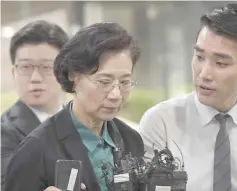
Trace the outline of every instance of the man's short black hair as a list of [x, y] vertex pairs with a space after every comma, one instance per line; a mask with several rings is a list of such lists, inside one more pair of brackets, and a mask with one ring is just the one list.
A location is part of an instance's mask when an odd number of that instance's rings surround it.
[[97, 23], [90, 26], [81, 29], [61, 50], [59, 54], [56, 58], [54, 64], [54, 73], [58, 82], [59, 82], [64, 90], [69, 93], [73, 93], [73, 82], [68, 79], [69, 72], [77, 72], [83, 74], [93, 74], [98, 70], [99, 66], [99, 59], [102, 54], [106, 52], [120, 52], [127, 49], [130, 53], [134, 66], [140, 55], [140, 49], [132, 36], [128, 34], [126, 30], [119, 25], [115, 23]]
[[55, 24], [43, 20], [39, 20], [37, 21], [31, 22], [26, 25], [17, 32], [15, 34], [12, 38], [11, 40], [10, 49], [10, 55], [12, 63], [13, 65], [15, 62], [16, 52], [18, 48], [25, 44], [36, 44], [47, 43], [59, 49], [60, 50], [64, 44], [68, 41], [68, 37], [64, 30], [62, 28]]
[[203, 27], [207, 27], [212, 31], [218, 35], [224, 36], [229, 38], [237, 40], [237, 3], [232, 3], [234, 4], [228, 4], [220, 8], [217, 8], [212, 11], [212, 12], [204, 14], [201, 18], [200, 20], [201, 22], [201, 27], [200, 31]]

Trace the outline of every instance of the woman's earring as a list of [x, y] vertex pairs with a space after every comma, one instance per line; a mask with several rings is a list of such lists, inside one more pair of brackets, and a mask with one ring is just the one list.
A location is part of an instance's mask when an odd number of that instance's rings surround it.
[[68, 77], [69, 81], [74, 82], [74, 78], [73, 80], [72, 76], [70, 76]]
[[74, 73], [69, 73], [68, 77], [69, 81], [74, 82], [77, 80], [77, 75]]

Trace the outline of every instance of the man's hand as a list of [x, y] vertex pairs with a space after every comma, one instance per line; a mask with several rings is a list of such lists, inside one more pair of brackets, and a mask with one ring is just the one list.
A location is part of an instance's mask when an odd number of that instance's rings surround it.
[[[51, 186], [47, 188], [43, 191], [62, 191], [62, 190], [57, 188], [53, 186]], [[83, 190], [87, 189], [86, 188], [85, 184], [81, 183], [81, 189]]]

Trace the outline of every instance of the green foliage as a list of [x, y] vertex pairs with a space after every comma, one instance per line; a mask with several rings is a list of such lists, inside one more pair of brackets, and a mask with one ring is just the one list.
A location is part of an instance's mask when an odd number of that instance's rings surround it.
[[5, 92], [2, 92], [1, 95], [1, 113], [2, 113], [7, 109], [11, 107], [18, 99], [17, 93], [14, 91], [9, 91]]
[[[138, 123], [143, 115], [148, 109], [157, 104], [165, 99], [164, 89], [158, 90], [136, 89], [136, 88], [131, 91], [129, 99], [127, 101], [119, 114], [122, 118], [129, 120], [133, 122]], [[18, 97], [15, 91], [11, 91], [7, 92], [2, 92], [1, 95], [1, 113], [2, 113], [8, 108], [14, 104], [17, 101]], [[185, 85], [184, 85], [177, 87], [177, 86], [172, 88], [172, 91], [170, 97], [178, 96], [178, 95], [186, 93], [193, 91], [193, 86], [189, 84]], [[72, 95], [67, 93], [65, 98], [66, 98], [65, 102], [67, 103], [68, 101], [72, 99]]]
[[158, 90], [160, 91], [155, 90], [135, 89], [131, 91], [129, 99], [127, 101], [121, 111], [119, 115], [122, 117], [135, 122], [138, 124], [142, 116], [147, 110], [148, 109], [162, 101], [164, 99], [164, 95], [163, 90]]

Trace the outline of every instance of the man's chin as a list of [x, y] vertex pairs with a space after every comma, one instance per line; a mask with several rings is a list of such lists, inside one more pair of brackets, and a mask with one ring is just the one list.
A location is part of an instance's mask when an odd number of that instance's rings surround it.
[[27, 105], [28, 105], [33, 108], [37, 109], [41, 109], [41, 108], [45, 107], [45, 106], [47, 102], [42, 100], [36, 100], [38, 101], [34, 100], [29, 100], [28, 102], [27, 100]]
[[208, 106], [212, 107], [214, 103], [212, 102], [214, 102], [213, 98], [212, 98], [208, 96], [198, 94], [198, 99], [200, 102], [201, 103], [207, 106]]
[[222, 101], [216, 97], [210, 97], [206, 96], [198, 95], [198, 98], [201, 104], [202, 103], [204, 105], [211, 107], [219, 111], [221, 111], [225, 112], [229, 108], [227, 104], [226, 106], [224, 103], [224, 101]]

